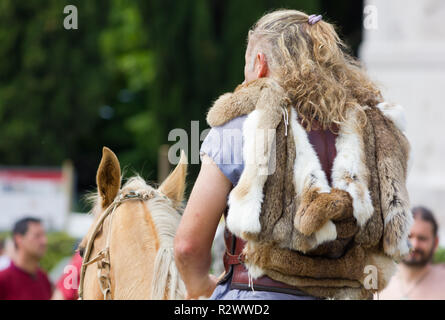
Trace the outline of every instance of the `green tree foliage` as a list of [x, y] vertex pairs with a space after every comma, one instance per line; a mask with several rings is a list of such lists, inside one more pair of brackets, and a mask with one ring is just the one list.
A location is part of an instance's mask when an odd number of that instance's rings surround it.
[[48, 238], [48, 244], [47, 251], [45, 255], [40, 262], [41, 268], [47, 272], [49, 272], [64, 258], [74, 255], [74, 251], [76, 243], [76, 239], [72, 238], [67, 234], [63, 232], [51, 232], [47, 234]]
[[82, 2], [82, 8], [79, 12], [79, 19], [85, 27], [70, 31], [63, 29], [63, 7], [69, 3], [75, 4], [80, 1], [24, 1], [2, 0], [0, 4], [0, 104], [0, 160], [2, 164], [29, 165], [59, 165], [64, 158], [77, 158], [84, 150], [84, 141], [91, 139], [91, 129], [97, 120], [98, 108], [104, 100], [104, 86], [107, 79], [104, 73], [97, 38], [104, 26], [104, 19], [96, 13], [106, 10], [106, 1]]
[[433, 260], [434, 263], [445, 263], [445, 248], [443, 247], [438, 247], [438, 248], [434, 255]]

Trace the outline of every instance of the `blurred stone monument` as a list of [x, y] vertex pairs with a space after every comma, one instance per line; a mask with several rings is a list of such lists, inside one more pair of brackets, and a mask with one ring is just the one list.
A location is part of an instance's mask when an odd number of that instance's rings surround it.
[[407, 135], [412, 145], [412, 161], [408, 178], [408, 188], [412, 205], [423, 205], [432, 209], [438, 219], [441, 239], [441, 245], [445, 244], [445, 104], [444, 95], [445, 92], [445, 0], [365, 0], [363, 23], [364, 36], [359, 55], [373, 80], [379, 84], [386, 100], [400, 104], [405, 108], [407, 124]]

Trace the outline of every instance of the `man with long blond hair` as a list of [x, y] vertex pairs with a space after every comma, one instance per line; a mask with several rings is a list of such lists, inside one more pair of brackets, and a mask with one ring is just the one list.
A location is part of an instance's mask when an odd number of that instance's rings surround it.
[[[395, 262], [408, 252], [408, 233], [412, 219], [405, 185], [409, 145], [404, 133], [404, 123], [401, 107], [384, 102], [379, 90], [369, 79], [359, 63], [347, 53], [347, 48], [337, 35], [333, 26], [317, 15], [310, 15], [294, 10], [277, 10], [262, 17], [249, 32], [245, 57], [244, 80], [232, 93], [226, 93], [217, 99], [207, 114], [207, 121], [212, 128], [201, 147], [202, 167], [191, 194], [175, 239], [175, 258], [190, 298], [212, 295], [212, 299], [302, 299], [335, 298], [367, 299], [384, 288], [394, 272]], [[226, 223], [226, 252], [224, 256], [225, 274], [218, 279], [208, 274], [211, 260], [210, 250], [219, 219], [224, 212]]]

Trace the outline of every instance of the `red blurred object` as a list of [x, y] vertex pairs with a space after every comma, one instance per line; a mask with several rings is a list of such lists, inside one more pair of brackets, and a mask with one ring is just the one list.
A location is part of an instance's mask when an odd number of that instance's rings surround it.
[[65, 267], [65, 271], [62, 275], [57, 282], [56, 286], [59, 291], [63, 294], [65, 300], [78, 300], [78, 290], [80, 278], [80, 274], [82, 262], [82, 258], [77, 251], [72, 258], [67, 266], [71, 266], [71, 268]]

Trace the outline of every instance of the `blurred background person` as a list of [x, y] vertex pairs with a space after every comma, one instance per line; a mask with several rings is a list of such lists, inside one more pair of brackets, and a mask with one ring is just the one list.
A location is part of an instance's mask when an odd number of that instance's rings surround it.
[[414, 221], [409, 238], [412, 246], [412, 250], [408, 257], [403, 260], [400, 264], [397, 273], [394, 275], [386, 289], [382, 291], [379, 298], [388, 300], [401, 299], [426, 300], [441, 299], [445, 299], [445, 264], [433, 264], [433, 257], [438, 247], [439, 240], [438, 235], [438, 225], [432, 212], [428, 209], [424, 207], [417, 207], [412, 210], [414, 218]]
[[15, 247], [15, 253], [9, 267], [0, 272], [0, 300], [46, 300], [51, 298], [52, 292], [52, 286], [45, 272], [39, 268], [39, 263], [46, 251], [47, 245], [47, 240], [46, 233], [40, 219], [30, 217], [26, 217], [16, 222], [13, 228], [12, 234]]
[[76, 252], [71, 259], [67, 266], [65, 266], [64, 271], [57, 282], [52, 298], [52, 300], [78, 300], [78, 290], [80, 278], [80, 274], [82, 262], [82, 258], [78, 252]]

